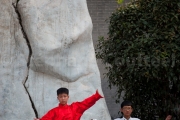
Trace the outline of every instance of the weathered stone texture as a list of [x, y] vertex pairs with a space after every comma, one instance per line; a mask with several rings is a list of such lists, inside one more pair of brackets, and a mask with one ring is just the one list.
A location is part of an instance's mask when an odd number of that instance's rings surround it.
[[[80, 101], [93, 94], [98, 89], [102, 95], [101, 83], [100, 76], [96, 61], [94, 49], [92, 41], [92, 22], [88, 12], [87, 5], [85, 0], [38, 0], [20, 0], [16, 6], [15, 1], [9, 1], [2, 0], [0, 6], [0, 23], [1, 53], [1, 59], [0, 73], [1, 77], [0, 84], [0, 103], [3, 105], [0, 108], [0, 119], [5, 120], [31, 120], [35, 117], [40, 117], [46, 113], [50, 109], [58, 105], [56, 90], [60, 87], [67, 87], [70, 91], [70, 98], [69, 103], [76, 101]], [[81, 119], [84, 120], [88, 120], [94, 118], [100, 120], [111, 120], [106, 105], [105, 100], [101, 98], [95, 105], [85, 112]]]

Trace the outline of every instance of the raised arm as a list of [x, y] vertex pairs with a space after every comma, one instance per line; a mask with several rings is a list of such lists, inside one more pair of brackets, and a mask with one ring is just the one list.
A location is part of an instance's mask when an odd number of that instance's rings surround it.
[[104, 98], [99, 94], [98, 90], [96, 90], [96, 93], [82, 101], [83, 102], [79, 102], [75, 103], [78, 107], [77, 111], [78, 110], [77, 112], [82, 113], [86, 110], [88, 109], [96, 103], [96, 100], [97, 102], [100, 98]]

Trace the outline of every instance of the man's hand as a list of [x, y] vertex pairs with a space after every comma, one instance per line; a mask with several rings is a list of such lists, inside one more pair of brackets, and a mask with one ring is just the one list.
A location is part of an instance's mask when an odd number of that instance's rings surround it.
[[97, 88], [96, 93], [97, 94], [102, 98], [104, 98], [99, 92]]
[[41, 119], [35, 118], [33, 119], [35, 120], [39, 120]]
[[171, 120], [172, 116], [170, 115], [168, 115], [165, 120]]

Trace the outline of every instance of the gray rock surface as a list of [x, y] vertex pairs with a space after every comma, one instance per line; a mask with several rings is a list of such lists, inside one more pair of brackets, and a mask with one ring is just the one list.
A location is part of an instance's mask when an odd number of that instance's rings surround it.
[[28, 69], [27, 64], [29, 55], [29, 51], [26, 40], [24, 38], [22, 32], [21, 27], [19, 23], [18, 17], [12, 4], [12, 3], [16, 1], [8, 0], [1, 0], [0, 5], [0, 120], [28, 120], [32, 119], [33, 116], [35, 116], [34, 111], [32, 107], [31, 102], [24, 86], [24, 84], [27, 78], [28, 73]]
[[[56, 90], [61, 87], [67, 87], [70, 91], [70, 95], [69, 104], [75, 101], [81, 101], [87, 97], [95, 93], [96, 89], [98, 89], [102, 95], [100, 76], [96, 61], [94, 49], [92, 41], [92, 22], [88, 12], [87, 5], [85, 0], [28, 0], [20, 0], [18, 3], [16, 9], [16, 4], [11, 5], [17, 1], [7, 1], [3, 0], [0, 5], [0, 22], [1, 28], [0, 26], [1, 50], [0, 57], [4, 59], [1, 60], [0, 73], [1, 77], [0, 84], [0, 103], [4, 106], [0, 108], [0, 120], [31, 120], [35, 117], [40, 117], [52, 108], [57, 106], [58, 102], [56, 94]], [[110, 120], [110, 118], [106, 104], [104, 99], [100, 99], [95, 105], [85, 112], [81, 119], [82, 120], [88, 120], [92, 119], [103, 120]]]

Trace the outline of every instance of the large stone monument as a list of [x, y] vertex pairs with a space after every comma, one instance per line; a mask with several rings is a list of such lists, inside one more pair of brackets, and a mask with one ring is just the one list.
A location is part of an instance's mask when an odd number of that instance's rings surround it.
[[[69, 104], [75, 101], [81, 101], [87, 97], [95, 93], [97, 88], [103, 96], [101, 84], [100, 76], [96, 61], [92, 40], [92, 22], [88, 12], [86, 0], [7, 0], [1, 0], [0, 9], [0, 50], [1, 48], [0, 57], [0, 120], [32, 120], [36, 117], [40, 117], [52, 108], [57, 106], [58, 102], [56, 94], [56, 90], [61, 87], [67, 87], [70, 91], [70, 95]], [[87, 110], [81, 118], [81, 120], [88, 120], [92, 119], [103, 120], [111, 120], [104, 99], [100, 99], [94, 106]]]

